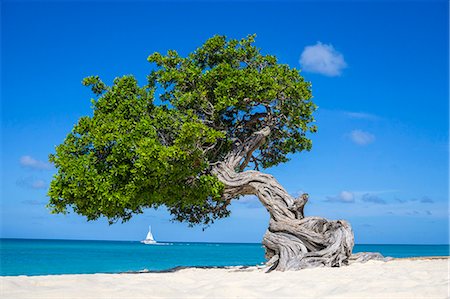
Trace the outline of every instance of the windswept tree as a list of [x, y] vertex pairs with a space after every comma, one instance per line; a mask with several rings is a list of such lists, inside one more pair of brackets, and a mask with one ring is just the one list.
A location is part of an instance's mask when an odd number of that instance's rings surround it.
[[310, 149], [312, 145], [308, 135], [316, 131], [313, 114], [317, 106], [312, 102], [311, 84], [305, 81], [298, 70], [277, 62], [276, 56], [262, 54], [254, 45], [254, 35], [238, 41], [215, 35], [186, 57], [182, 57], [175, 51], [168, 51], [166, 55], [154, 52], [148, 59], [154, 66], [148, 77], [147, 85], [140, 87], [133, 75], [114, 79], [112, 86], [108, 86], [97, 77], [84, 78], [83, 84], [91, 87], [95, 95], [92, 116], [82, 117], [50, 158], [58, 170], [48, 191], [50, 209], [56, 213], [66, 213], [71, 210], [92, 220], [105, 217], [112, 223], [120, 220], [125, 221], [147, 208], [166, 207], [175, 220], [187, 222], [191, 225], [209, 225], [215, 220], [230, 215], [229, 206], [233, 200], [245, 195], [256, 195], [270, 214], [270, 223], [263, 240], [270, 269], [282, 270], [321, 266], [338, 266], [347, 263], [354, 243], [353, 232], [346, 221], [331, 221], [318, 217], [305, 217], [303, 209], [308, 199], [307, 193], [295, 199], [272, 176], [259, 171], [288, 161], [288, 155]]

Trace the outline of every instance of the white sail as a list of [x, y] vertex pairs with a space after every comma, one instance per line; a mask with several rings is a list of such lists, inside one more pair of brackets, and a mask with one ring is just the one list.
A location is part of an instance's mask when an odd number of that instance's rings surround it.
[[149, 227], [149, 230], [146, 237], [146, 240], [153, 240], [154, 242], [154, 238], [151, 231], [151, 227]]
[[156, 244], [157, 242], [155, 241], [151, 231], [151, 226], [149, 226], [149, 230], [148, 232], [145, 240], [141, 241], [141, 243], [148, 244]]

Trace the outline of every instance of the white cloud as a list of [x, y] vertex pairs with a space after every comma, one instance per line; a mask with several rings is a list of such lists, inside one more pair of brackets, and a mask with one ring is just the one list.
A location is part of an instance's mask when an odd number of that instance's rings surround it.
[[408, 199], [410, 200], [400, 199], [396, 198], [395, 200], [400, 203], [414, 202], [427, 203], [434, 203], [435, 201], [429, 197], [428, 196], [424, 196], [420, 199], [416, 198]]
[[371, 133], [360, 130], [353, 130], [349, 135], [350, 139], [355, 143], [359, 145], [366, 145], [371, 143], [375, 141], [375, 136], [372, 134]]
[[371, 203], [380, 204], [387, 204], [387, 202], [385, 200], [374, 194], [366, 193], [368, 194], [364, 194], [361, 199], [362, 199], [362, 201]]
[[46, 188], [47, 185], [45, 181], [41, 179], [39, 179], [32, 177], [24, 177], [26, 178], [22, 178], [17, 181], [17, 185], [18, 185], [25, 188], [36, 189], [41, 189]]
[[38, 179], [38, 180], [32, 182], [31, 187], [34, 189], [41, 189], [46, 187], [46, 184], [44, 180], [42, 180]]
[[303, 51], [300, 58], [300, 63], [304, 71], [322, 74], [328, 76], [340, 76], [343, 69], [347, 67], [347, 63], [346, 63], [342, 54], [335, 50], [331, 44], [327, 45], [317, 41], [317, 44], [312, 46], [306, 46]]
[[422, 203], [434, 203], [434, 200], [426, 196], [425, 196], [419, 201]]
[[32, 205], [45, 206], [46, 204], [46, 202], [37, 200], [26, 200], [22, 201], [23, 204]]
[[345, 191], [344, 189], [339, 195], [335, 196], [328, 196], [326, 201], [331, 202], [335, 202], [350, 203], [354, 203], [355, 201], [355, 197], [353, 193], [349, 191]]
[[348, 112], [348, 111], [344, 113], [350, 118], [357, 119], [372, 120], [376, 120], [379, 118], [375, 115], [363, 112]]
[[342, 201], [349, 202], [353, 202], [354, 200], [354, 196], [352, 192], [346, 191], [342, 191], [339, 196], [341, 200]]
[[29, 167], [28, 168], [41, 170], [46, 169], [46, 170], [51, 168], [51, 165], [48, 163], [38, 160], [37, 160], [30, 156], [26, 155], [20, 158], [20, 164], [25, 167]]

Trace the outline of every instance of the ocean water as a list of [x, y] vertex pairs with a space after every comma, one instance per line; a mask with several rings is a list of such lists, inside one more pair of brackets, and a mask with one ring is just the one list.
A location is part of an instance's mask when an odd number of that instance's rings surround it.
[[[167, 243], [163, 245], [145, 245], [135, 241], [89, 241], [67, 240], [0, 239], [0, 275], [38, 275], [61, 274], [112, 273], [147, 270], [165, 270], [180, 266], [218, 266], [257, 265], [264, 262], [264, 250], [261, 244], [223, 243]], [[449, 256], [449, 245], [355, 245], [354, 252], [367, 251], [381, 252], [384, 256], [399, 257], [434, 256]]]

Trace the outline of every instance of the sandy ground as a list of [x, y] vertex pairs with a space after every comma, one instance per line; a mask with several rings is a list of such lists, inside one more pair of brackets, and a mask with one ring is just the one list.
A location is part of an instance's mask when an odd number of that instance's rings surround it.
[[241, 269], [203, 269], [189, 268], [170, 273], [112, 274], [31, 276], [0, 277], [0, 298], [10, 299], [19, 298], [128, 298], [290, 298], [449, 298], [449, 259], [400, 259], [387, 262], [377, 261], [370, 261], [366, 263], [356, 263], [346, 267], [336, 268], [318, 268], [292, 272], [277, 272], [265, 273], [259, 268]]

